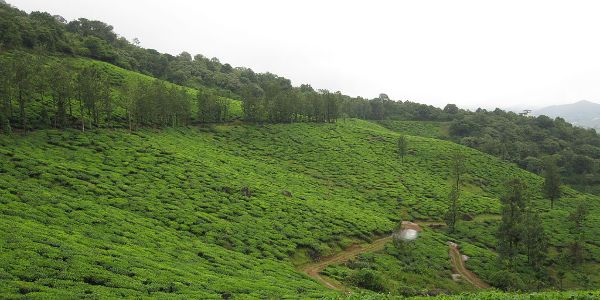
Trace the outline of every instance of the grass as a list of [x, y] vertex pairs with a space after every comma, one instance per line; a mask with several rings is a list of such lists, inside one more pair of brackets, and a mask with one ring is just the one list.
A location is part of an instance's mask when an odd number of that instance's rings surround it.
[[[24, 135], [0, 136], [0, 295], [9, 298], [25, 294], [34, 297], [146, 297], [217, 298], [233, 294], [234, 298], [337, 297], [333, 293], [294, 269], [293, 261], [303, 261], [336, 252], [354, 240], [369, 241], [372, 237], [393, 231], [400, 220], [440, 220], [446, 205], [446, 196], [449, 189], [449, 158], [456, 150], [466, 154], [469, 175], [465, 177], [466, 188], [462, 199], [465, 214], [489, 216], [498, 213], [502, 182], [513, 176], [520, 177], [530, 185], [532, 202], [541, 210], [555, 247], [569, 238], [561, 224], [577, 199], [592, 199], [592, 216], [599, 216], [598, 199], [565, 188], [566, 197], [551, 211], [538, 192], [542, 181], [539, 177], [486, 154], [449, 142], [410, 135], [409, 155], [402, 164], [396, 156], [395, 146], [398, 133], [367, 121], [349, 120], [337, 124], [230, 125], [160, 130], [145, 129], [131, 133], [121, 130], [95, 130], [90, 132], [43, 130]], [[470, 290], [448, 280], [447, 255], [440, 258], [444, 233], [427, 232], [422, 241], [419, 265], [413, 267], [400, 260], [391, 249], [366, 257], [376, 274], [388, 279], [393, 289], [409, 283], [418, 291], [436, 287], [434, 277], [443, 279], [439, 286], [453, 292]], [[472, 258], [466, 264], [476, 272], [483, 272], [495, 255], [488, 248], [492, 226], [471, 237], [464, 230], [456, 236]], [[593, 217], [588, 221], [591, 241], [600, 227], [600, 219]], [[589, 258], [597, 261], [600, 244], [586, 244]], [[407, 269], [407, 276], [390, 269], [393, 265]], [[591, 286], [597, 288], [600, 284], [593, 276]], [[354, 272], [336, 266], [342, 272]], [[436, 262], [427, 267], [426, 260]]]

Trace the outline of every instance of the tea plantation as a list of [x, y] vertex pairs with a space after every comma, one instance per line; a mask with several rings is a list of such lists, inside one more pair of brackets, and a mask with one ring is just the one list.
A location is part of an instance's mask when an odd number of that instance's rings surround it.
[[[586, 224], [590, 236], [585, 247], [589, 263], [583, 266], [593, 275], [600, 261], [600, 245], [596, 237], [600, 234], [600, 202], [597, 197], [582, 194], [563, 186], [564, 197], [550, 211], [550, 203], [541, 196], [541, 178], [489, 155], [453, 143], [426, 137], [409, 136], [409, 154], [401, 164], [395, 150], [399, 133], [371, 122], [349, 119], [333, 124], [231, 125], [159, 130], [144, 129], [130, 133], [124, 130], [61, 131], [41, 130], [22, 135], [0, 135], [0, 295], [4, 298], [115, 298], [119, 297], [198, 298], [337, 298], [342, 296], [296, 270], [295, 265], [336, 252], [356, 242], [364, 242], [393, 231], [401, 220], [442, 220], [450, 184], [450, 156], [458, 150], [467, 157], [467, 170], [461, 202], [469, 221], [460, 222], [455, 235], [427, 229], [407, 257], [398, 254], [391, 244], [382, 252], [364, 255], [348, 265], [330, 267], [324, 272], [351, 285], [357, 273], [371, 272], [389, 281], [382, 291], [400, 295], [410, 286], [410, 295], [437, 290], [454, 293], [473, 292], [471, 285], [450, 281], [450, 264], [445, 243], [449, 239], [457, 240], [470, 258], [466, 265], [486, 281], [492, 280], [495, 272], [494, 234], [503, 182], [516, 176], [528, 184], [531, 202], [541, 211], [552, 249], [560, 248], [569, 237], [565, 222], [577, 201], [587, 201], [592, 212]], [[573, 271], [566, 275], [564, 286], [574, 288], [600, 288], [600, 278], [591, 276], [584, 286]], [[357, 288], [358, 293], [351, 297], [385, 297]], [[480, 299], [490, 299], [494, 293], [486, 293]]]

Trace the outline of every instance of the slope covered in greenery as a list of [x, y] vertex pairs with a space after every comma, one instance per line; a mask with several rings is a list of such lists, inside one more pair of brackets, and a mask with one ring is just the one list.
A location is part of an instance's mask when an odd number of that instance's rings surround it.
[[[131, 133], [119, 130], [95, 130], [90, 132], [43, 130], [20, 136], [0, 135], [1, 263], [1, 294], [6, 295], [30, 294], [66, 297], [89, 294], [109, 296], [178, 295], [205, 297], [218, 297], [229, 294], [262, 297], [287, 295], [313, 297], [332, 292], [294, 270], [293, 264], [336, 252], [352, 243], [394, 230], [400, 220], [442, 220], [449, 185], [449, 157], [458, 150], [467, 156], [467, 172], [463, 197], [464, 212], [475, 218], [498, 213], [502, 183], [509, 177], [519, 177], [530, 185], [532, 200], [542, 211], [553, 247], [558, 247], [569, 239], [567, 227], [555, 225], [564, 223], [576, 200], [588, 200], [594, 213], [586, 225], [591, 237], [600, 225], [598, 199], [568, 189], [554, 211], [539, 193], [541, 178], [486, 154], [449, 142], [414, 136], [409, 137], [410, 153], [403, 164], [397, 158], [395, 142], [399, 134], [367, 121], [349, 120], [331, 124], [249, 125], [138, 131]], [[457, 239], [471, 258], [466, 264], [488, 282], [497, 270], [493, 248], [493, 227], [487, 226], [476, 233], [466, 230], [448, 238]], [[407, 269], [405, 275], [418, 292], [432, 288], [431, 281], [410, 280], [411, 275], [424, 272], [418, 269]], [[591, 239], [585, 250], [591, 262], [600, 259], [599, 245]], [[445, 279], [449, 272], [449, 261], [437, 258], [435, 264], [442, 272], [430, 273]], [[424, 241], [442, 248], [445, 233], [441, 232]], [[382, 263], [364, 267], [381, 273], [390, 258], [382, 258]], [[572, 288], [581, 286], [572, 274], [565, 283]], [[591, 276], [589, 287], [599, 287], [598, 278]], [[456, 292], [470, 288], [457, 286], [446, 290]]]
[[[146, 126], [159, 126], [189, 124], [191, 120], [202, 122], [227, 122], [238, 117], [251, 122], [287, 123], [292, 122], [331, 122], [343, 117], [349, 117], [374, 120], [391, 120], [441, 122], [450, 122], [444, 128], [441, 136], [448, 134], [453, 141], [516, 163], [524, 169], [540, 174], [547, 159], [558, 162], [564, 182], [581, 191], [600, 194], [600, 137], [595, 131], [576, 127], [559, 118], [553, 119], [543, 116], [533, 118], [497, 109], [490, 111], [479, 109], [474, 112], [459, 109], [455, 104], [448, 104], [443, 109], [410, 101], [395, 101], [383, 93], [372, 99], [353, 97], [325, 90], [316, 91], [308, 84], [294, 87], [289, 79], [270, 73], [256, 73], [247, 67], [233, 67], [216, 59], [183, 52], [176, 56], [140, 47], [138, 41], [130, 41], [114, 32], [113, 26], [100, 21], [87, 19], [67, 20], [60, 16], [42, 12], [27, 13], [0, 1], [0, 52], [21, 50], [42, 52], [46, 55], [63, 55], [96, 59], [182, 86], [186, 86], [230, 99], [239, 99], [243, 105], [243, 114], [239, 114], [241, 106], [234, 106], [231, 116], [222, 116], [223, 105], [212, 96], [211, 105], [192, 105], [190, 109], [178, 101], [164, 101], [152, 93], [141, 102], [152, 109], [137, 109], [136, 120]], [[7, 131], [6, 120], [15, 124], [27, 123], [13, 113], [17, 100], [15, 94], [36, 94], [30, 90], [41, 88], [6, 79], [16, 76], [5, 76], [0, 79], [0, 120], [0, 130]], [[53, 109], [46, 108], [34, 112], [41, 127], [49, 128]], [[35, 82], [52, 81], [56, 74], [45, 74]], [[29, 110], [36, 106], [37, 97], [29, 95], [23, 103], [33, 102]], [[0, 72], [10, 75], [18, 72], [6, 69], [0, 59]], [[124, 99], [130, 99], [150, 89], [143, 87]], [[200, 114], [191, 113], [198, 107], [205, 112]], [[98, 113], [89, 112], [94, 117], [98, 122]], [[69, 114], [75, 119], [82, 113]], [[8, 92], [17, 86], [20, 91]], [[176, 106], [164, 102], [177, 102]], [[108, 123], [114, 121], [110, 116]], [[437, 133], [432, 137], [441, 137]]]
[[[341, 297], [299, 272], [298, 265], [393, 232], [400, 220], [441, 222], [448, 208], [452, 160], [460, 152], [465, 158], [467, 168], [460, 184], [460, 219], [454, 232], [427, 228], [411, 246], [388, 244], [383, 251], [365, 254], [343, 265], [330, 266], [323, 272], [366, 297], [407, 296], [473, 292], [473, 286], [450, 280], [452, 269], [446, 256], [448, 240], [456, 241], [468, 257], [467, 266], [491, 285], [507, 290], [596, 289], [600, 286], [599, 198], [564, 187], [554, 209], [542, 196], [542, 161], [551, 158], [558, 162], [565, 181], [582, 190], [596, 193], [600, 140], [595, 131], [576, 128], [561, 119], [531, 118], [497, 110], [469, 112], [450, 104], [443, 109], [407, 101], [392, 101], [385, 93], [371, 100], [322, 90], [316, 91], [309, 85], [292, 86], [290, 80], [270, 73], [259, 74], [187, 52], [175, 56], [140, 47], [115, 34], [111, 25], [83, 18], [71, 21], [39, 12], [26, 14], [0, 0], [0, 130], [8, 135], [0, 135], [0, 297], [12, 298], [20, 295], [57, 298], [98, 297], [230, 298]], [[536, 211], [547, 234], [549, 255], [542, 268], [531, 269], [522, 250], [506, 266], [497, 260], [500, 199], [505, 193], [505, 182], [516, 177], [525, 184], [527, 208]], [[407, 135], [407, 156], [399, 160], [396, 142], [401, 135]], [[547, 293], [539, 297], [587, 296], [586, 292]], [[573, 214], [587, 210], [589, 214], [574, 227]], [[475, 297], [513, 297], [493, 292]], [[86, 128], [84, 133], [69, 129], [59, 131], [48, 128]], [[439, 139], [446, 139], [489, 153], [484, 153]]]

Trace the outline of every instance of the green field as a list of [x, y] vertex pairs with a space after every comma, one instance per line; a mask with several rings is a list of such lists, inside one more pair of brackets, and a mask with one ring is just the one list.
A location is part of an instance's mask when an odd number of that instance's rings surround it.
[[[44, 297], [140, 297], [144, 296], [218, 298], [225, 294], [242, 298], [318, 297], [336, 294], [295, 270], [294, 264], [336, 252], [356, 241], [368, 241], [375, 236], [393, 231], [401, 220], [441, 220], [449, 187], [449, 158], [456, 150], [466, 155], [468, 168], [462, 200], [465, 213], [473, 217], [472, 221], [460, 223], [458, 232], [449, 237], [443, 231], [427, 233], [422, 240], [429, 253], [415, 252], [415, 260], [423, 261], [422, 265], [410, 266], [393, 258], [393, 249], [358, 259], [370, 261], [366, 268], [391, 279], [390, 292], [396, 292], [408, 284], [418, 292], [440, 288], [450, 292], [472, 291], [471, 287], [448, 281], [449, 260], [440, 257], [447, 237], [458, 241], [471, 258], [466, 265], [487, 281], [495, 271], [495, 253], [489, 249], [494, 243], [494, 219], [484, 217], [498, 213], [502, 183], [511, 177], [519, 177], [528, 183], [532, 201], [541, 211], [553, 247], [561, 247], [569, 237], [563, 223], [577, 200], [588, 200], [592, 213], [586, 225], [592, 242], [600, 225], [600, 205], [598, 198], [578, 193], [564, 186], [565, 196], [552, 211], [539, 193], [541, 178], [486, 154], [449, 142], [410, 135], [409, 154], [401, 164], [394, 149], [398, 133], [368, 121], [348, 120], [334, 124], [231, 125], [159, 130], [144, 129], [131, 133], [120, 130], [95, 130], [90, 132], [43, 130], [24, 135], [0, 136], [0, 233], [0, 294], [10, 298], [24, 295]], [[600, 259], [600, 244], [589, 242], [586, 246], [589, 263], [582, 267], [595, 270]], [[572, 270], [565, 279], [565, 287], [582, 288]], [[599, 288], [600, 279], [592, 275], [587, 288]], [[404, 267], [402, 276], [386, 271], [391, 266]], [[426, 266], [427, 255], [434, 257], [431, 268]], [[348, 272], [348, 266], [339, 266], [337, 271]], [[447, 283], [434, 284], [437, 278]]]

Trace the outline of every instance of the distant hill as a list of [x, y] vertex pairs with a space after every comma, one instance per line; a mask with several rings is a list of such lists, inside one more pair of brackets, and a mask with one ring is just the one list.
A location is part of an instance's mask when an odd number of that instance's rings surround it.
[[549, 106], [544, 108], [538, 109], [533, 112], [536, 115], [545, 115], [553, 118], [556, 117], [561, 117], [577, 126], [600, 129], [600, 104], [584, 100], [571, 104]]

